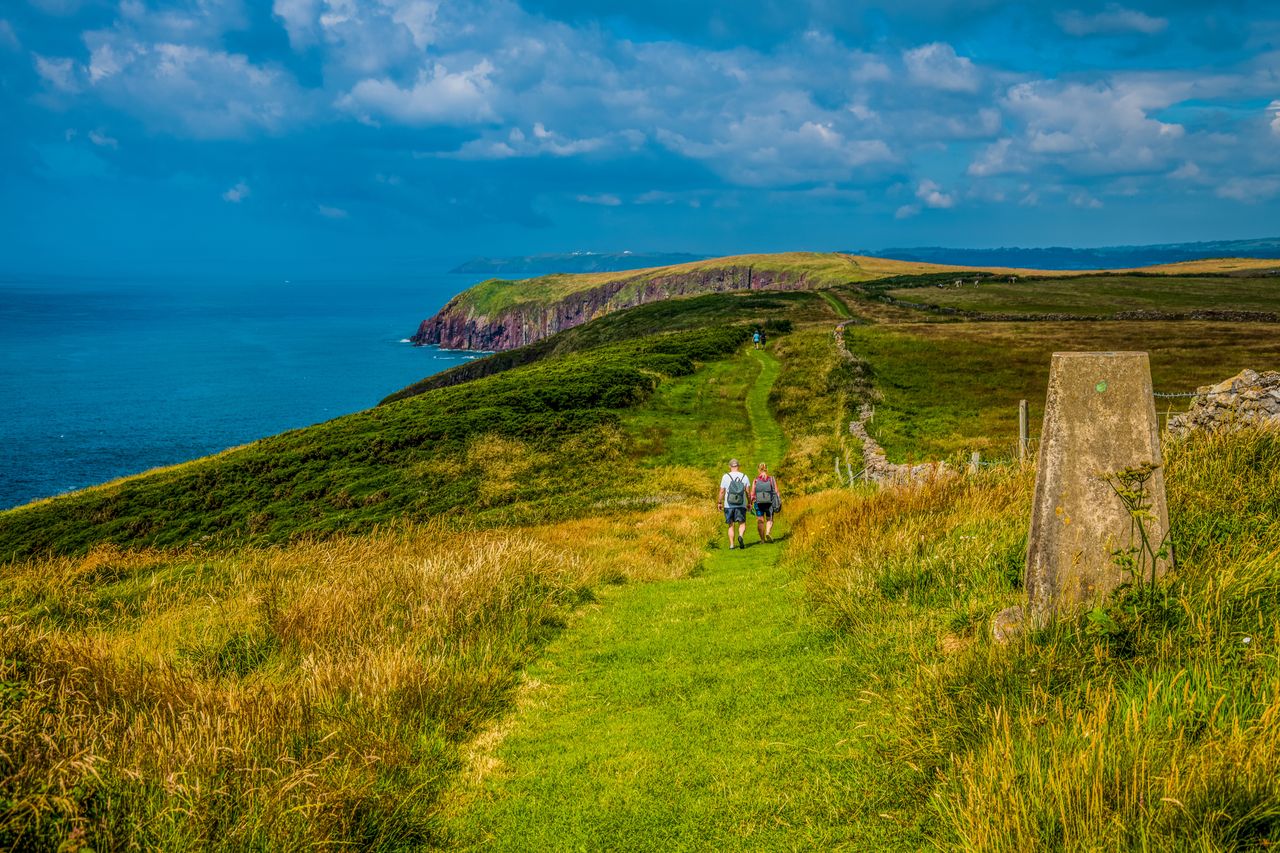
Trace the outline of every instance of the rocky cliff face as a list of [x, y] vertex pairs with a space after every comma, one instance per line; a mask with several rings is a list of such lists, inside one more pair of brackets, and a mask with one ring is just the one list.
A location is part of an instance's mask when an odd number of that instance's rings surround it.
[[564, 329], [571, 328], [611, 312], [676, 296], [740, 290], [806, 290], [812, 283], [801, 273], [756, 270], [748, 266], [728, 266], [660, 274], [620, 278], [589, 290], [580, 291], [549, 305], [516, 305], [492, 317], [474, 313], [469, 307], [465, 293], [455, 297], [434, 316], [422, 322], [412, 341], [420, 345], [435, 345], [452, 349], [492, 351], [512, 349], [532, 343]]

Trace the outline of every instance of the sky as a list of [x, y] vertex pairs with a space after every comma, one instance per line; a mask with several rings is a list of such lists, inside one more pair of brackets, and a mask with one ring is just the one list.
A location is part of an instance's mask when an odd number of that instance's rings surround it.
[[574, 251], [680, 251], [714, 255], [753, 251], [877, 249], [892, 246], [1090, 246], [1280, 236], [1280, 4], [1272, 0], [1124, 2], [743, 0], [737, 2], [585, 0], [185, 0], [6, 0], [0, 12], [0, 270], [76, 274], [180, 271], [404, 272], [445, 259]]

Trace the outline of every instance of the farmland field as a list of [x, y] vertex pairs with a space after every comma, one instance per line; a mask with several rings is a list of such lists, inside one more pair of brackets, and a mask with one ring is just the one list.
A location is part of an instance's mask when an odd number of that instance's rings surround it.
[[1280, 311], [1280, 278], [1177, 277], [1113, 276], [1109, 275], [1021, 280], [998, 279], [956, 287], [952, 284], [896, 288], [888, 291], [888, 295], [901, 300], [981, 312], [1025, 314], [1054, 313], [1107, 316], [1123, 311], [1142, 310], [1181, 312], [1200, 310]]

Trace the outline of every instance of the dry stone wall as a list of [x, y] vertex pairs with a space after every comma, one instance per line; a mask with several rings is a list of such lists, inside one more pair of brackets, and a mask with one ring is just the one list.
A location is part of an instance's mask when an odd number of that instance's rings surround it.
[[1198, 387], [1188, 412], [1169, 418], [1168, 429], [1173, 435], [1183, 435], [1194, 430], [1217, 431], [1248, 426], [1268, 425], [1280, 428], [1280, 372], [1270, 371], [1260, 374], [1247, 368], [1235, 376], [1215, 385]]
[[[873, 412], [872, 406], [864, 403], [857, 419], [850, 422], [849, 429], [851, 434], [861, 442], [863, 450], [864, 478], [882, 484], [903, 484], [925, 482], [954, 472], [945, 462], [936, 462], [913, 465], [892, 463], [888, 461], [885, 451], [869, 433], [866, 426]], [[844, 328], [854, 320], [839, 323], [835, 329], [835, 344], [841, 358], [851, 363], [859, 360], [848, 350], [844, 340]]]

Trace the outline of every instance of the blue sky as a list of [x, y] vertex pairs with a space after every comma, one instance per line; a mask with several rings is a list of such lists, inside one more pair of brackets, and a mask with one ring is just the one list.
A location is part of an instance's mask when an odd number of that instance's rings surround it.
[[623, 0], [315, 0], [150, 2], [146, 0], [10, 0], [0, 8], [0, 269], [54, 272], [163, 272], [178, 269], [402, 272], [438, 259], [594, 249], [709, 253], [927, 245], [1107, 245], [1280, 235], [1280, 4], [1269, 2], [908, 2]]

